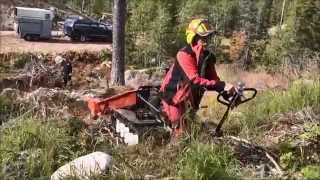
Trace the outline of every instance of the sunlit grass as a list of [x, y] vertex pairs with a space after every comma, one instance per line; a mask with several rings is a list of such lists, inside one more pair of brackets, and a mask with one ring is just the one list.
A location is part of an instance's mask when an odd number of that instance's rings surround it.
[[227, 146], [219, 146], [211, 144], [192, 143], [191, 145], [185, 148], [181, 155], [182, 155], [178, 164], [178, 169], [179, 167], [178, 173], [182, 179], [200, 179], [198, 180], [207, 179], [239, 179], [237, 172], [238, 163], [236, 159], [233, 157], [232, 152]]
[[[248, 136], [254, 134], [259, 134], [261, 131], [260, 127], [264, 124], [272, 123], [277, 120], [276, 115], [280, 113], [283, 113], [300, 110], [306, 107], [310, 107], [316, 109], [320, 108], [320, 81], [312, 81], [312, 83], [304, 83], [299, 81], [292, 84], [288, 90], [284, 91], [269, 90], [258, 93], [257, 97], [253, 100], [245, 104], [243, 104], [238, 107], [231, 112], [228, 121], [224, 125], [225, 129], [232, 133], [239, 133], [243, 135]], [[211, 121], [218, 122], [222, 116], [226, 108], [218, 103], [216, 100], [216, 95], [211, 95], [204, 100], [207, 101], [203, 104], [208, 104], [208, 108], [207, 108], [200, 113], [201, 119], [207, 119]]]
[[58, 128], [55, 123], [41, 121], [40, 119], [29, 117], [19, 120], [9, 127], [2, 127], [0, 130], [0, 166], [2, 174], [0, 172], [0, 179], [9, 179], [13, 177], [19, 177], [23, 179], [44, 178], [49, 178], [54, 171], [60, 166], [78, 156], [83, 154], [83, 149], [81, 149], [75, 138], [68, 133], [68, 128]]

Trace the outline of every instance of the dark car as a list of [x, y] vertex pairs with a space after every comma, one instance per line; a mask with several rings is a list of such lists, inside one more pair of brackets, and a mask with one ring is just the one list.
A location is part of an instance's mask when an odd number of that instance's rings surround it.
[[73, 40], [79, 40], [83, 42], [93, 39], [94, 40], [101, 40], [112, 41], [112, 25], [110, 24], [102, 23], [86, 19], [70, 18], [69, 18], [65, 20], [64, 25], [64, 34], [69, 37]]

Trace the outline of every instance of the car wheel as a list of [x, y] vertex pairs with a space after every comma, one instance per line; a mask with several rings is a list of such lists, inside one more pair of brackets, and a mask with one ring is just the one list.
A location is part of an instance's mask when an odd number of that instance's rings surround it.
[[76, 41], [78, 39], [75, 37], [70, 37], [68, 38], [72, 41]]
[[35, 41], [39, 41], [40, 39], [40, 35], [35, 35], [32, 37]]
[[32, 36], [28, 34], [27, 33], [24, 37], [25, 40], [27, 41], [31, 41], [32, 40]]
[[80, 37], [80, 41], [83, 42], [87, 41], [87, 39], [85, 35], [81, 35]]

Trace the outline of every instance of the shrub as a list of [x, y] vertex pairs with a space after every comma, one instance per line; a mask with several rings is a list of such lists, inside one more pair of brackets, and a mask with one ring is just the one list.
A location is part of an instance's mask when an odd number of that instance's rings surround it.
[[287, 152], [289, 153], [286, 153], [280, 156], [280, 163], [282, 167], [289, 168], [291, 169], [295, 167], [297, 163], [296, 162], [296, 158], [295, 160], [293, 153], [291, 152]]
[[112, 56], [112, 52], [111, 51], [107, 49], [104, 49], [100, 51], [99, 56], [100, 60], [103, 61], [111, 61]]
[[237, 165], [237, 161], [233, 157], [231, 151], [225, 146], [218, 146], [206, 144], [199, 144], [195, 143], [190, 145], [190, 147], [186, 148], [183, 153], [181, 158], [178, 164], [179, 174], [183, 179], [237, 179], [237, 174], [235, 168]]
[[13, 60], [12, 64], [14, 68], [18, 68], [19, 69], [24, 68], [25, 64], [29, 62], [34, 58], [35, 58], [34, 55], [33, 55], [30, 53], [23, 53], [21, 54], [14, 59]]

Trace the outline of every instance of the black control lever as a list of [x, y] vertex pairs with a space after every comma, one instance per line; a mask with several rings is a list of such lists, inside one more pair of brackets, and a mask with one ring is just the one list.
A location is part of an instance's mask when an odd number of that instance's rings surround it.
[[[223, 135], [222, 131], [221, 130], [223, 124], [227, 118], [229, 113], [230, 109], [232, 110], [235, 107], [239, 105], [249, 101], [256, 97], [257, 91], [255, 88], [244, 88], [244, 86], [245, 85], [241, 84], [236, 87], [235, 92], [232, 96], [228, 97], [228, 95], [226, 91], [221, 92], [217, 97], [217, 101], [221, 103], [222, 104], [227, 106], [227, 109], [215, 130], [214, 136], [218, 136], [219, 137]], [[243, 92], [253, 92], [251, 96], [251, 97], [248, 98], [244, 96]]]

